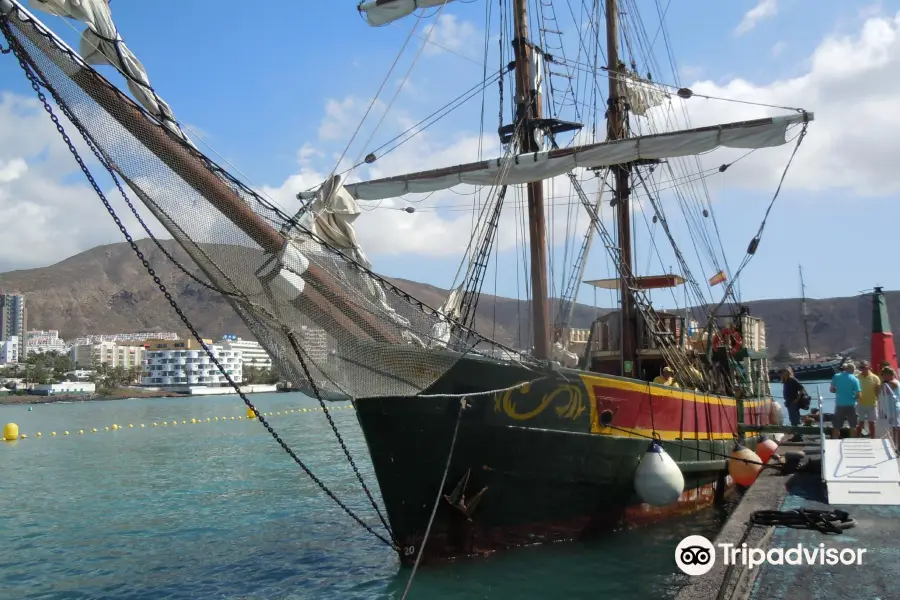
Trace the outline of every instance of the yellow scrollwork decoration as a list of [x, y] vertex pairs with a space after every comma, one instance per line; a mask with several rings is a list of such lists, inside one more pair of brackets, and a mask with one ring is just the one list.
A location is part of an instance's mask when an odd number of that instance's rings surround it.
[[[574, 385], [562, 385], [544, 396], [538, 406], [528, 412], [518, 412], [516, 404], [512, 397], [514, 390], [508, 390], [495, 396], [494, 412], [503, 412], [512, 419], [521, 421], [533, 419], [542, 413], [564, 393], [568, 395], [566, 403], [555, 408], [558, 418], [576, 420], [583, 414], [586, 409], [581, 389]], [[523, 394], [527, 394], [530, 390], [526, 386], [517, 390]]]

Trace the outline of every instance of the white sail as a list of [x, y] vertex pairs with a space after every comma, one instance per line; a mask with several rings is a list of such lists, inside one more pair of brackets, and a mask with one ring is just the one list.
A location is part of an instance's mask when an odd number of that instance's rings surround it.
[[[662, 159], [701, 154], [722, 147], [752, 149], [781, 146], [786, 143], [787, 127], [814, 119], [813, 113], [799, 113], [792, 115], [727, 124], [555, 150], [517, 155], [513, 165], [505, 164], [502, 158], [345, 185], [345, 189], [358, 200], [377, 200], [396, 197], [412, 193], [429, 193], [462, 184], [491, 186], [524, 184], [560, 176], [576, 168], [597, 168], [627, 163], [641, 159]], [[308, 193], [300, 193], [299, 197], [308, 197]]]
[[464, 291], [461, 286], [452, 291], [445, 302], [441, 306], [438, 310], [441, 319], [434, 326], [432, 330], [432, 336], [434, 341], [433, 345], [448, 345], [451, 336], [452, 328], [450, 320], [458, 321], [460, 317], [459, 311], [464, 293]]
[[454, 1], [452, 0], [372, 0], [372, 1], [360, 3], [358, 7], [359, 12], [364, 13], [369, 26], [380, 26], [398, 20], [411, 14], [419, 8], [432, 8]]
[[142, 64], [121, 39], [111, 17], [111, 11], [107, 0], [29, 0], [30, 7], [55, 15], [80, 21], [86, 24], [87, 28], [82, 35], [79, 44], [79, 54], [90, 65], [109, 64], [120, 70], [126, 77], [128, 87], [137, 101], [156, 117], [170, 130], [183, 140], [190, 142], [179, 127], [169, 106], [155, 94], [151, 87], [147, 73]]
[[341, 186], [341, 176], [335, 175], [324, 183], [315, 194], [314, 200], [299, 220], [301, 224], [331, 246], [349, 254], [363, 266], [371, 269], [371, 264], [365, 255], [357, 239], [353, 223], [360, 214], [361, 210], [355, 199]]
[[629, 73], [623, 78], [619, 80], [619, 86], [620, 94], [626, 97], [631, 115], [645, 116], [649, 110], [663, 104], [670, 97], [664, 87]]

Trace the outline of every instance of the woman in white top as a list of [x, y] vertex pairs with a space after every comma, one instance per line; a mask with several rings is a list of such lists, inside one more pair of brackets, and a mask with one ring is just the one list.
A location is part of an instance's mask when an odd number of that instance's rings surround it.
[[895, 371], [890, 367], [886, 366], [881, 371], [881, 378], [883, 382], [879, 396], [879, 416], [886, 421], [886, 425], [890, 428], [892, 440], [896, 449], [900, 449], [900, 381], [898, 381]]

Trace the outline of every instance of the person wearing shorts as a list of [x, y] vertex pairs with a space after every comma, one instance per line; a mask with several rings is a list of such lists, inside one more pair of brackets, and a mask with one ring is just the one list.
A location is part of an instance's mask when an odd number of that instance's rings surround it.
[[860, 372], [857, 377], [860, 382], [861, 390], [857, 408], [858, 424], [856, 430], [857, 437], [861, 437], [863, 428], [867, 423], [868, 435], [870, 439], [875, 437], [875, 423], [878, 419], [878, 396], [882, 383], [881, 378], [871, 371], [868, 361], [862, 361], [859, 365]]
[[835, 374], [831, 382], [830, 391], [835, 394], [835, 407], [832, 425], [832, 439], [840, 439], [840, 430], [846, 421], [850, 429], [849, 436], [854, 438], [857, 425], [857, 415], [856, 406], [860, 396], [861, 388], [859, 380], [855, 375], [855, 365], [848, 360], [843, 366], [842, 372]]

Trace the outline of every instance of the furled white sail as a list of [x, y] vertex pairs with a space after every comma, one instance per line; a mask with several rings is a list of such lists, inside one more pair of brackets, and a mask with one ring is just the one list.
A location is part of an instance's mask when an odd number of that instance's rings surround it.
[[367, 268], [371, 268], [371, 264], [365, 255], [357, 239], [353, 223], [360, 214], [361, 210], [355, 199], [341, 186], [341, 176], [335, 175], [324, 183], [315, 194], [311, 204], [303, 213], [300, 223], [331, 246], [351, 255], [355, 260]]
[[432, 336], [435, 343], [432, 345], [442, 345], [446, 346], [450, 339], [452, 330], [450, 320], [458, 321], [460, 317], [459, 311], [464, 293], [461, 286], [452, 291], [445, 302], [441, 306], [438, 311], [441, 316], [439, 321], [433, 326]]
[[501, 158], [345, 185], [345, 189], [358, 200], [377, 200], [396, 197], [412, 193], [428, 193], [462, 184], [477, 185], [515, 185], [548, 179], [562, 175], [576, 168], [596, 168], [626, 163], [642, 159], [662, 159], [701, 154], [720, 147], [755, 149], [778, 146], [786, 143], [787, 127], [814, 119], [813, 113], [800, 113], [792, 115], [727, 124], [548, 151], [517, 155], [512, 166]]
[[84, 22], [88, 26], [82, 35], [79, 46], [79, 54], [90, 65], [109, 64], [119, 69], [126, 77], [128, 86], [137, 101], [156, 117], [170, 130], [184, 140], [190, 142], [178, 125], [168, 104], [158, 97], [150, 86], [148, 75], [142, 64], [121, 39], [111, 17], [111, 11], [107, 0], [29, 0], [30, 6], [37, 9], [51, 14]]
[[619, 81], [620, 94], [624, 95], [627, 100], [631, 114], [645, 117], [649, 109], [661, 106], [670, 96], [663, 87], [629, 73]]
[[372, 0], [368, 2], [363, 2], [358, 5], [359, 12], [364, 13], [369, 26], [380, 26], [398, 20], [411, 14], [418, 9], [436, 7], [454, 1], [452, 0]]
[[[314, 193], [311, 205], [298, 215], [298, 223], [330, 246], [353, 258], [360, 265], [370, 270], [371, 265], [358, 241], [352, 224], [361, 212], [356, 200], [342, 186], [342, 176], [336, 174], [330, 178]], [[388, 317], [405, 330], [411, 323], [391, 307], [382, 286], [367, 273], [358, 269], [354, 274], [354, 289], [368, 294], [368, 299], [384, 310]], [[297, 256], [289, 255], [302, 266], [309, 256], [315, 256], [320, 264], [324, 264], [329, 260], [334, 260], [333, 256], [308, 235], [289, 232], [287, 246], [296, 251]], [[282, 286], [281, 293], [288, 295], [289, 284], [294, 284], [300, 294], [303, 289], [301, 280], [298, 284], [290, 275], [298, 275], [297, 270], [287, 265], [281, 257], [274, 257], [282, 269], [281, 274], [285, 282], [277, 281]], [[403, 331], [404, 338], [421, 346], [427, 345], [409, 331]], [[270, 277], [272, 272], [271, 268], [261, 270], [261, 278]]]

